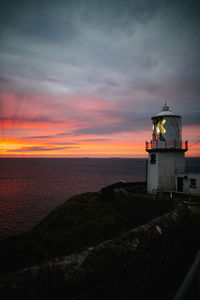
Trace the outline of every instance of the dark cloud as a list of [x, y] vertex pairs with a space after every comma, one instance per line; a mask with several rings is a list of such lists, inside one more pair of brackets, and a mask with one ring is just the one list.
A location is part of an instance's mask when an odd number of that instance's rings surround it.
[[21, 153], [26, 152], [38, 152], [45, 151], [43, 152], [49, 151], [60, 150], [64, 150], [74, 148], [80, 148], [78, 147], [48, 147], [50, 148], [46, 147], [34, 146], [32, 147], [23, 147], [19, 149], [6, 150], [8, 151], [6, 152], [23, 152]]
[[10, 79], [9, 78], [2, 75], [0, 77], [0, 83], [6, 84], [10, 83]]
[[[161, 109], [165, 99], [171, 108], [184, 116], [184, 124], [196, 124], [200, 122], [198, 116], [200, 109], [200, 73], [198, 65], [200, 57], [200, 38], [199, 34], [200, 20], [200, 1], [168, 0], [135, 0], [91, 1], [87, 0], [69, 1], [42, 1], [8, 0], [2, 2], [0, 16], [0, 62], [1, 66], [0, 75], [1, 91], [10, 91], [27, 94], [43, 94], [55, 96], [55, 100], [47, 100], [45, 104], [39, 103], [34, 105], [42, 109], [51, 108], [46, 114], [40, 113], [36, 117], [23, 116], [23, 122], [60, 122], [67, 119], [78, 120], [83, 123], [89, 120], [89, 124], [75, 131], [62, 132], [56, 136], [64, 136], [84, 134], [108, 134], [148, 128], [150, 117]], [[118, 108], [109, 111], [105, 109], [102, 113], [105, 117], [105, 125], [100, 125], [95, 118], [83, 111], [80, 103], [73, 109], [68, 108], [64, 101], [60, 103], [56, 97], [60, 95], [67, 95], [66, 104], [71, 96], [88, 96], [101, 99], [113, 103], [121, 103]], [[6, 110], [1, 115], [3, 121], [7, 119]], [[111, 118], [118, 119], [110, 125], [106, 125]], [[20, 121], [21, 117], [18, 113], [14, 118], [16, 122]], [[43, 138], [48, 139], [48, 135], [42, 134]]]
[[1, 117], [1, 121], [4, 122], [12, 120], [13, 123], [30, 123], [28, 124], [35, 123], [51, 123], [51, 124], [55, 123], [59, 123], [62, 121], [60, 120], [56, 120], [50, 117], [44, 116], [34, 116], [36, 117], [28, 116], [17, 116], [13, 115], [10, 117]]
[[23, 139], [47, 139], [55, 137], [55, 135], [42, 135], [40, 136], [32, 136], [26, 137]]
[[[180, 80], [184, 77], [186, 81], [198, 82], [199, 72], [196, 62], [199, 51], [198, 18], [198, 3], [194, 1], [189, 2], [183, 1], [130, 1], [125, 1], [62, 1], [45, 1], [41, 3], [37, 1], [22, 1], [14, 3], [9, 2], [4, 4], [2, 11], [1, 27], [2, 37], [2, 58], [4, 67], [6, 66], [10, 76], [16, 75], [14, 88], [21, 87], [30, 91], [40, 90], [58, 93], [73, 93], [80, 92], [99, 93], [103, 91], [105, 96], [112, 96], [127, 97], [128, 81], [132, 80], [132, 88], [135, 89], [146, 80], [151, 84], [161, 84], [171, 79]], [[46, 84], [40, 78], [47, 74], [54, 75], [53, 79], [50, 78]], [[153, 92], [156, 96], [165, 91], [157, 90]], [[116, 87], [124, 86], [121, 92]]]
[[184, 114], [183, 124], [186, 125], [200, 125], [200, 115], [198, 111], [191, 112], [189, 111]]
[[[78, 143], [74, 142], [66, 142], [68, 143], [61, 142], [50, 142], [52, 146], [53, 145], [60, 145], [64, 146], [73, 145], [78, 145]], [[75, 148], [77, 147], [73, 147], [71, 148]], [[78, 146], [77, 148], [79, 148]]]
[[78, 141], [87, 142], [104, 142], [109, 141], [112, 139], [101, 138], [97, 139], [99, 138], [95, 139], [82, 139]]
[[134, 124], [129, 122], [123, 122], [106, 125], [99, 126], [95, 126], [84, 128], [79, 129], [72, 132], [72, 135], [76, 136], [83, 135], [108, 135], [116, 133], [131, 132], [135, 130], [144, 130], [144, 129], [149, 127], [147, 123], [148, 123], [148, 121], [147, 119], [146, 126], [140, 126], [137, 123], [135, 127]]
[[[43, 136], [45, 135], [41, 136], [43, 135], [39, 136], [34, 136], [24, 137], [23, 140], [42, 139], [42, 140], [55, 138], [59, 136], [56, 134], [54, 135], [49, 135]], [[62, 142], [50, 141], [52, 142], [48, 142], [52, 145], [60, 145], [65, 146], [72, 145], [76, 145], [79, 143], [75, 142], [70, 142], [64, 143], [66, 142]]]

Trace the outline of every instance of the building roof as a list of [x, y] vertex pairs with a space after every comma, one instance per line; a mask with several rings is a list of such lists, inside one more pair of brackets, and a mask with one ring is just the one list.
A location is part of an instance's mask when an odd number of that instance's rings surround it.
[[176, 114], [169, 110], [169, 106], [166, 105], [166, 101], [165, 103], [165, 107], [164, 105], [161, 112], [160, 112], [156, 115], [151, 118], [154, 118], [162, 116], [168, 116], [179, 117], [180, 119], [180, 116]]

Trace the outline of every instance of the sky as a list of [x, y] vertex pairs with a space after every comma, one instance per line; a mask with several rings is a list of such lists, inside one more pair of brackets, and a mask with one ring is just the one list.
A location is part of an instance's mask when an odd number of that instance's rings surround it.
[[181, 115], [183, 124], [183, 140], [189, 140], [188, 156], [200, 156], [199, 134], [200, 130], [200, 70], [199, 66], [200, 56], [200, 1], [140, 0], [42, 0], [3, 0], [1, 4], [0, 17], [0, 157], [147, 157], [145, 150], [145, 140], [151, 140], [151, 117], [161, 111], [165, 101], [172, 111]]

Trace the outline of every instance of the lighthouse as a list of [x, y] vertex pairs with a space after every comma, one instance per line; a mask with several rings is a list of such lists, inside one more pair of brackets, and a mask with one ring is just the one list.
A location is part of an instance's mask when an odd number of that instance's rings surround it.
[[181, 172], [183, 175], [185, 172], [185, 153], [188, 149], [187, 140], [183, 145], [182, 140], [182, 123], [181, 116], [171, 111], [165, 101], [165, 104], [161, 112], [151, 118], [152, 122], [152, 138], [150, 142], [146, 142], [146, 150], [149, 154], [148, 158], [147, 169], [147, 193], [155, 193], [158, 191], [169, 192], [167, 191], [182, 190], [183, 188], [183, 177], [178, 177], [179, 182], [178, 183], [176, 174]]

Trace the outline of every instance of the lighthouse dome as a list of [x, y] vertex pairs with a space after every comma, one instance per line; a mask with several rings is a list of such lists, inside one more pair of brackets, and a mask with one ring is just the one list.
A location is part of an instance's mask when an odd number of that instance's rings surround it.
[[162, 111], [157, 114], [157, 115], [153, 117], [151, 118], [157, 117], [168, 116], [179, 117], [180, 119], [180, 116], [174, 113], [170, 110], [169, 111], [169, 106], [166, 105], [166, 102], [164, 107], [163, 105]]

